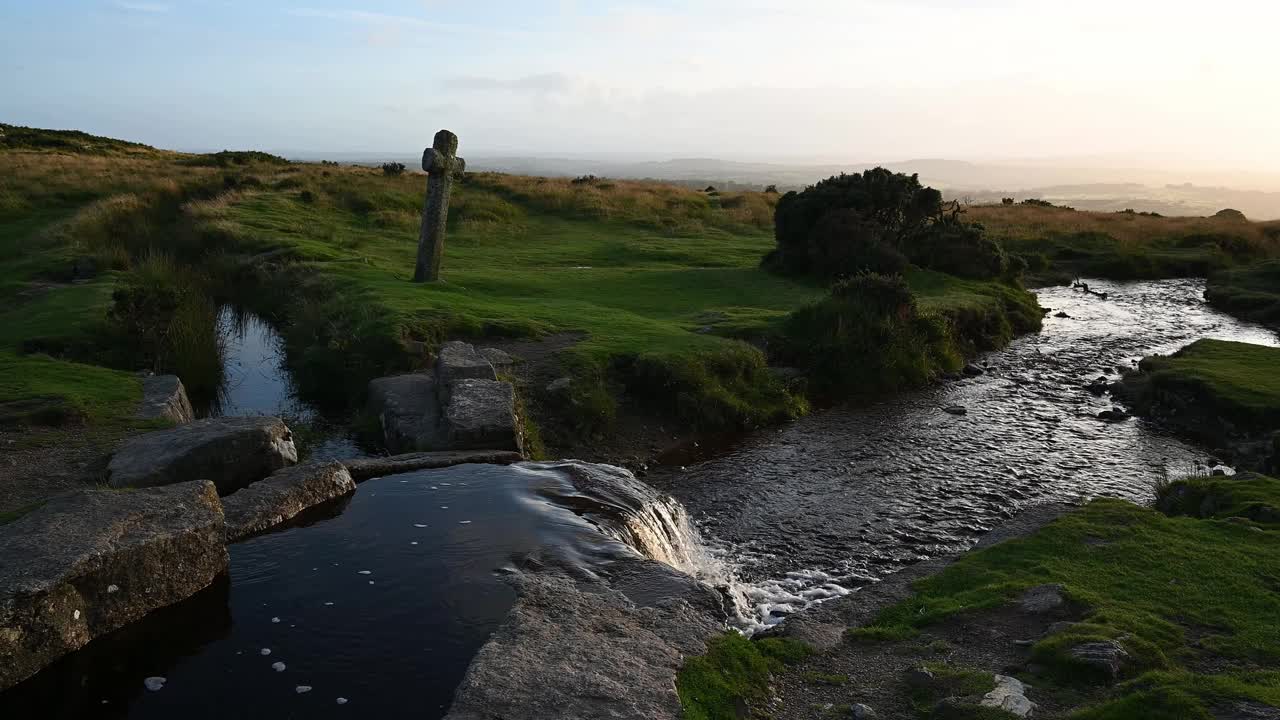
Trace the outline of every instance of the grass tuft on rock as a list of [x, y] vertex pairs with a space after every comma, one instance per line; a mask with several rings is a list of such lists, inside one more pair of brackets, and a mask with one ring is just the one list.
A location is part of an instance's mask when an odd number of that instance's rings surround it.
[[688, 658], [677, 678], [677, 688], [686, 720], [739, 720], [753, 703], [760, 703], [769, 697], [769, 684], [771, 676], [788, 665], [801, 661], [810, 655], [810, 649], [797, 641], [779, 638], [769, 638], [753, 641], [735, 632], [729, 632], [710, 641], [705, 655]]

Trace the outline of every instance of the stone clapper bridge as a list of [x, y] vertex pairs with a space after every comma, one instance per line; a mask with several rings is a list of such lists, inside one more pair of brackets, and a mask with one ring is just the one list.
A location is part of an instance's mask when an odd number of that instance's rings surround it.
[[206, 588], [229, 570], [228, 544], [276, 528], [309, 509], [355, 492], [357, 482], [388, 475], [469, 463], [510, 464], [523, 460], [511, 384], [498, 381], [490, 358], [508, 364], [512, 358], [492, 349], [482, 354], [464, 343], [448, 343], [441, 351], [433, 371], [372, 381], [370, 394], [388, 405], [380, 414], [392, 449], [430, 450], [388, 457], [300, 464], [292, 433], [281, 419], [272, 417], [233, 417], [192, 420], [185, 391], [177, 377], [163, 376], [145, 381], [141, 417], [166, 417], [175, 426], [135, 436], [124, 442], [107, 465], [107, 487], [61, 495], [0, 528], [0, 670], [0, 692], [28, 678], [61, 657], [160, 608], [179, 602]]

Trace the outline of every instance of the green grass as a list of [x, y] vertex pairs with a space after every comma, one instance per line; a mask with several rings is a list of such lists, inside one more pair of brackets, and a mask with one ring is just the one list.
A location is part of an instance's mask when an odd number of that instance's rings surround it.
[[1138, 412], [1157, 415], [1198, 436], [1219, 441], [1224, 433], [1224, 421], [1237, 430], [1249, 433], [1266, 433], [1280, 428], [1280, 348], [1217, 340], [1200, 340], [1169, 356], [1154, 356], [1143, 359], [1139, 367], [1141, 372], [1127, 376], [1123, 384], [1125, 396], [1130, 399]]
[[807, 647], [793, 640], [774, 638], [752, 641], [733, 631], [709, 641], [706, 655], [689, 657], [677, 677], [677, 688], [686, 720], [739, 720], [742, 716], [739, 709], [768, 699], [770, 678], [789, 664], [799, 662], [811, 653]]
[[[1237, 698], [1280, 704], [1280, 674], [1270, 669], [1280, 658], [1280, 592], [1280, 526], [1269, 524], [1264, 531], [1234, 522], [1175, 517], [1117, 500], [1098, 500], [1031, 535], [966, 555], [940, 574], [917, 583], [914, 597], [883, 612], [872, 624], [884, 638], [903, 637], [948, 617], [1008, 603], [1025, 589], [1047, 583], [1062, 583], [1071, 599], [1088, 609], [1082, 622], [1037, 643], [1032, 656], [1046, 671], [1032, 683], [1066, 688], [1090, 679], [1064, 652], [1081, 641], [1118, 640], [1134, 658], [1125, 672], [1130, 681], [1115, 688], [1099, 706], [1080, 712], [1079, 718], [1204, 717], [1208, 707], [1224, 699]], [[1280, 482], [1268, 479], [1248, 491], [1272, 505], [1280, 504]], [[1148, 716], [1134, 709], [1152, 707]]]
[[1206, 290], [1206, 299], [1212, 304], [1226, 311], [1246, 319], [1274, 326], [1280, 326], [1280, 260], [1273, 260], [1220, 272], [1210, 276]]
[[131, 425], [142, 396], [141, 382], [135, 375], [90, 365], [55, 359], [42, 355], [20, 355], [0, 350], [0, 402], [10, 402], [38, 398], [60, 398], [73, 408], [82, 418], [92, 424], [121, 427]]

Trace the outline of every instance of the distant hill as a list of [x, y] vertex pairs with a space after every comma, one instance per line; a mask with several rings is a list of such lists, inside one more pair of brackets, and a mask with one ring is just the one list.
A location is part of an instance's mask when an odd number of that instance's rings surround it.
[[59, 150], [70, 152], [105, 154], [131, 152], [146, 152], [155, 151], [153, 147], [139, 143], [92, 135], [84, 132], [72, 130], [54, 130], [33, 128], [0, 123], [0, 149]]

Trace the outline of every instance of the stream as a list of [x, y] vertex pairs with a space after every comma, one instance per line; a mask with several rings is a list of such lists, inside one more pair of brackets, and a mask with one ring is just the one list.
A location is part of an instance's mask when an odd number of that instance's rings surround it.
[[[1213, 461], [1205, 452], [1139, 420], [1107, 424], [1095, 416], [1112, 404], [1083, 388], [1100, 374], [1113, 378], [1145, 354], [1173, 351], [1203, 336], [1277, 345], [1276, 334], [1217, 313], [1202, 301], [1203, 281], [1092, 284], [1111, 295], [1107, 301], [1062, 287], [1039, 290], [1041, 304], [1071, 317], [1047, 317], [1043, 331], [978, 360], [985, 373], [856, 408], [827, 410], [781, 428], [757, 432], [684, 467], [659, 468], [641, 483], [622, 470], [573, 463], [527, 463], [510, 467], [469, 465], [369, 480], [352, 497], [314, 510], [287, 528], [232, 545], [230, 577], [192, 599], [92, 643], [0, 696], [0, 718], [443, 717], [471, 658], [506, 616], [516, 597], [504, 577], [533, 554], [584, 575], [596, 575], [617, 559], [649, 556], [722, 587], [735, 602], [737, 627], [750, 633], [814, 603], [844, 595], [918, 560], [965, 549], [1001, 521], [1034, 504], [1107, 495], [1147, 501], [1154, 482], [1207, 469]], [[313, 423], [319, 416], [296, 399], [271, 326], [252, 316], [224, 310], [227, 384], [211, 415], [276, 414]], [[319, 432], [305, 439], [314, 459], [354, 457], [362, 453], [343, 432]], [[145, 677], [166, 677], [160, 691], [144, 690]], [[965, 416], [943, 412], [962, 405]]]
[[[1274, 332], [1218, 312], [1204, 303], [1201, 279], [1133, 283], [1089, 282], [1093, 289], [1109, 293], [1108, 301], [1064, 286], [1037, 290], [1041, 306], [1052, 309], [1041, 333], [1017, 339], [1007, 348], [979, 359], [983, 375], [908, 393], [868, 406], [817, 413], [785, 427], [753, 434], [712, 458], [674, 472], [658, 472], [645, 479], [672, 494], [687, 507], [715, 552], [735, 569], [748, 610], [740, 620], [744, 629], [757, 630], [817, 601], [844, 594], [914, 562], [966, 549], [986, 532], [1027, 506], [1054, 501], [1076, 502], [1102, 495], [1149, 502], [1156, 482], [1206, 471], [1214, 464], [1206, 452], [1138, 419], [1112, 424], [1097, 419], [1097, 413], [1112, 407], [1108, 397], [1092, 396], [1083, 386], [1099, 376], [1118, 379], [1120, 370], [1153, 353], [1169, 353], [1204, 337], [1271, 345], [1280, 343]], [[950, 415], [943, 408], [965, 407], [967, 415]]]

